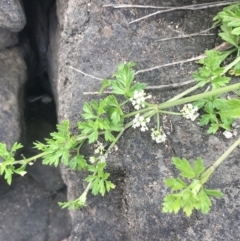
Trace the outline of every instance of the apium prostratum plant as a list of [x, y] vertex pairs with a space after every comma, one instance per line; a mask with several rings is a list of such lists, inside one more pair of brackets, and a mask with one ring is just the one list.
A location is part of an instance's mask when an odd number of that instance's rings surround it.
[[[209, 126], [208, 133], [213, 135], [220, 129], [230, 131], [231, 125], [235, 119], [240, 117], [240, 102], [238, 94], [229, 99], [225, 98], [223, 94], [233, 91], [239, 91], [240, 83], [230, 84], [231, 78], [225, 74], [229, 72], [233, 75], [240, 75], [240, 48], [239, 44], [240, 24], [240, 4], [234, 4], [221, 11], [214, 19], [216, 24], [220, 25], [222, 31], [219, 35], [225, 41], [233, 46], [230, 50], [223, 52], [211, 50], [206, 52], [206, 57], [199, 61], [201, 67], [192, 75], [197, 84], [163, 103], [152, 103], [152, 97], [145, 92], [146, 84], [134, 82], [135, 73], [133, 69], [135, 63], [131, 62], [119, 65], [117, 73], [111, 79], [104, 79], [100, 93], [104, 93], [105, 88], [110, 88], [113, 92], [97, 101], [93, 100], [89, 103], [85, 102], [83, 107], [82, 120], [77, 123], [79, 133], [74, 135], [70, 131], [70, 124], [67, 119], [57, 126], [57, 131], [52, 133], [50, 138], [45, 139], [44, 143], [36, 142], [33, 147], [40, 151], [37, 155], [19, 160], [15, 160], [15, 153], [23, 146], [19, 143], [15, 143], [9, 151], [4, 143], [0, 143], [0, 156], [3, 160], [0, 164], [0, 174], [4, 176], [8, 184], [11, 184], [13, 174], [25, 175], [27, 165], [32, 165], [38, 158], [42, 158], [42, 164], [57, 166], [61, 163], [73, 170], [84, 171], [89, 173], [84, 180], [87, 184], [81, 196], [75, 200], [58, 204], [63, 208], [76, 209], [86, 205], [87, 195], [90, 191], [94, 195], [104, 195], [116, 186], [109, 179], [110, 173], [106, 172], [107, 159], [119, 139], [124, 133], [126, 129], [131, 128], [137, 129], [151, 136], [153, 143], [158, 144], [165, 142], [167, 138], [161, 125], [161, 115], [179, 115], [194, 122], [198, 117], [200, 126]], [[194, 209], [199, 210], [203, 213], [208, 213], [211, 206], [211, 197], [220, 197], [224, 195], [218, 190], [205, 188], [205, 185], [215, 170], [240, 143], [240, 137], [227, 151], [208, 168], [205, 167], [201, 158], [197, 158], [192, 166], [186, 158], [172, 157], [173, 164], [179, 171], [179, 177], [171, 177], [165, 180], [165, 184], [171, 189], [171, 193], [167, 195], [163, 201], [162, 209], [163, 213], [177, 213], [181, 208], [189, 217]], [[95, 146], [95, 150], [90, 157], [86, 158], [80, 149], [84, 143]], [[168, 109], [175, 106], [182, 106], [181, 112], [174, 112]], [[233, 61], [225, 65], [230, 55], [235, 57]], [[125, 106], [132, 106], [131, 112], [125, 112]], [[155, 128], [149, 129], [149, 122], [155, 123]], [[197, 89], [203, 91], [199, 94], [191, 94]], [[100, 138], [104, 143], [99, 142]]]

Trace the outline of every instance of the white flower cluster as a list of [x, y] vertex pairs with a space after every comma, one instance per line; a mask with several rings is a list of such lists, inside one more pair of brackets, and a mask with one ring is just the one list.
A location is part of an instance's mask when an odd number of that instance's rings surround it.
[[146, 118], [145, 120], [144, 116], [140, 116], [140, 114], [136, 114], [134, 119], [133, 120], [133, 128], [135, 129], [137, 127], [141, 127], [140, 130], [144, 132], [147, 130], [148, 130], [148, 128], [146, 124], [147, 123], [151, 122], [150, 121], [150, 118]]
[[99, 162], [106, 162], [107, 155], [103, 152], [105, 152], [105, 149], [102, 143], [100, 142], [96, 142], [98, 143], [94, 146], [97, 147], [94, 152], [94, 153], [98, 155], [98, 157], [92, 156], [90, 156], [89, 161], [89, 162], [93, 164], [94, 163], [99, 160]]
[[197, 113], [198, 109], [199, 108], [195, 107], [191, 104], [185, 104], [181, 111], [183, 115], [183, 117], [185, 117], [187, 119], [191, 119], [193, 122], [199, 115], [199, 113]]
[[149, 95], [146, 96], [146, 93], [142, 90], [138, 91], [136, 90], [134, 91], [134, 95], [131, 99], [130, 97], [130, 100], [132, 103], [135, 109], [138, 110], [141, 108], [144, 108], [145, 106], [145, 100], [150, 98], [153, 96]]
[[156, 143], [160, 143], [165, 142], [166, 138], [166, 136], [164, 132], [163, 132], [161, 128], [159, 130], [151, 129], [152, 133], [151, 134], [152, 140], [156, 141]]
[[99, 142], [98, 141], [96, 145], [97, 149], [93, 152], [96, 154], [103, 155], [103, 154], [105, 150], [103, 144], [104, 143]]

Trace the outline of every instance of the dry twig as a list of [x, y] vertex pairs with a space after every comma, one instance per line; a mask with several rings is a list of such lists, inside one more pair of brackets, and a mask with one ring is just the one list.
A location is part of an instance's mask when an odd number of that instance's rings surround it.
[[215, 7], [223, 6], [228, 5], [232, 3], [237, 3], [238, 1], [233, 0], [229, 0], [227, 1], [217, 2], [207, 3], [197, 4], [185, 6], [175, 7], [160, 7], [152, 6], [146, 5], [148, 6], [141, 5], [137, 5], [119, 4], [113, 4], [103, 5], [103, 7], [123, 8], [156, 8], [163, 9], [147, 15], [146, 15], [140, 18], [134, 20], [128, 23], [131, 24], [156, 15], [159, 14], [166, 12], [174, 11], [179, 10], [197, 10]]
[[[176, 88], [181, 87], [192, 83], [196, 81], [193, 80], [188, 80], [190, 81], [187, 81], [179, 83], [175, 83], [167, 85], [160, 85], [152, 86], [148, 86], [144, 89], [149, 90], [163, 89]], [[84, 95], [99, 95], [99, 92], [83, 92]], [[111, 94], [114, 92], [110, 91], [104, 91], [103, 95], [104, 94]]]
[[94, 79], [102, 81], [103, 79], [93, 76], [82, 71], [71, 66], [69, 66], [69, 68], [73, 69], [78, 72], [86, 76], [88, 76]]
[[174, 37], [165, 38], [163, 39], [157, 40], [154, 42], [161, 42], [174, 39], [178, 39], [189, 38], [195, 36], [211, 35], [215, 35], [214, 34], [208, 33], [207, 32], [215, 28], [216, 27], [213, 27], [209, 28], [205, 30], [203, 30], [199, 32], [190, 34], [186, 34]]
[[137, 71], [135, 75], [139, 74], [140, 73], [151, 71], [157, 69], [165, 67], [174, 66], [172, 65], [182, 64], [195, 61], [200, 59], [204, 57], [201, 56], [203, 55], [199, 56], [188, 59], [177, 61], [174, 62], [161, 65], [160, 65], [146, 69], [144, 69]]

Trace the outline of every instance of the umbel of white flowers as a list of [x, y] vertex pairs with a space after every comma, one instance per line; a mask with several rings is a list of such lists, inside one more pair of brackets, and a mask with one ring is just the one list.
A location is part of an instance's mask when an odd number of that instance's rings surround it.
[[141, 108], [144, 108], [145, 106], [145, 100], [153, 97], [150, 95], [146, 95], [146, 93], [142, 90], [138, 91], [136, 90], [135, 89], [134, 94], [132, 98], [130, 98], [130, 100], [132, 103], [135, 109], [138, 110]]
[[191, 104], [185, 104], [182, 109], [181, 111], [183, 115], [183, 117], [187, 119], [191, 119], [193, 122], [199, 115], [199, 113], [197, 113], [198, 109], [199, 108], [195, 107], [190, 103]]

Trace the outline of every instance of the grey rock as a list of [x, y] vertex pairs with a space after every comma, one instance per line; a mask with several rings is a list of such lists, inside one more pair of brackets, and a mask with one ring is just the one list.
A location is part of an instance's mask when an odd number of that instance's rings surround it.
[[8, 47], [10, 47], [16, 45], [18, 42], [18, 38], [17, 33], [14, 33], [4, 29], [0, 29], [0, 50], [2, 50]]
[[[179, 240], [183, 241], [198, 240], [236, 240], [240, 238], [239, 226], [240, 222], [239, 204], [240, 196], [238, 174], [240, 170], [237, 164], [239, 150], [236, 150], [212, 178], [209, 187], [222, 189], [226, 194], [225, 199], [215, 200], [212, 211], [206, 216], [196, 212], [188, 219], [181, 213], [174, 215], [161, 214], [161, 204], [168, 191], [164, 184], [164, 178], [177, 175], [171, 163], [171, 158], [176, 155], [193, 160], [199, 156], [203, 158], [206, 165], [210, 165], [225, 149], [229, 144], [217, 137], [209, 137], [203, 129], [189, 121], [184, 121], [180, 118], [166, 118], [164, 126], [171, 126], [166, 144], [157, 145], [152, 142], [149, 133], [142, 133], [136, 130], [128, 130], [121, 139], [118, 145], [118, 150], [109, 156], [108, 165], [108, 170], [111, 174], [111, 179], [116, 185], [116, 189], [112, 191], [103, 198], [88, 195], [88, 206], [84, 209], [72, 212], [73, 229], [70, 241], [87, 240], [109, 241], [116, 240], [137, 241], [152, 240], [170, 241]], [[217, 10], [208, 10], [196, 12], [184, 11], [178, 11], [156, 16], [135, 24], [127, 24], [132, 20], [152, 12], [147, 10], [102, 8], [102, 5], [113, 1], [101, 0], [92, 0], [90, 7], [87, 1], [81, 0], [77, 1], [69, 0], [68, 3], [58, 0], [57, 5], [58, 20], [61, 26], [52, 26], [54, 38], [50, 38], [49, 59], [52, 69], [51, 78], [54, 83], [57, 100], [59, 121], [69, 118], [74, 130], [74, 125], [79, 119], [84, 101], [91, 100], [92, 96], [83, 94], [83, 92], [98, 91], [100, 86], [101, 82], [74, 71], [68, 67], [72, 66], [94, 76], [101, 78], [111, 77], [120, 62], [133, 60], [138, 63], [136, 69], [143, 69], [179, 60], [186, 59], [204, 52], [205, 48], [214, 48], [215, 36], [199, 36], [193, 39], [189, 38], [159, 42], [160, 39], [177, 35], [177, 32], [197, 32], [208, 27]], [[190, 80], [192, 71], [197, 69], [197, 65], [193, 63], [181, 66], [173, 66], [169, 68], [163, 68], [137, 75], [136, 79], [151, 85], [159, 85]], [[62, 167], [62, 172], [64, 179], [68, 186], [68, 200], [77, 199], [84, 189], [84, 174], [71, 171], [67, 168]], [[152, 92], [156, 102], [167, 100], [184, 89], [157, 91]], [[137, 4], [156, 5], [155, 1], [149, 0], [137, 1]], [[164, 3], [173, 6], [179, 5], [179, 1], [171, 0]], [[136, 4], [136, 1], [129, 1], [128, 4]], [[86, 150], [83, 154], [87, 155], [90, 150]], [[181, 1], [186, 4], [190, 1]]]
[[23, 86], [25, 82], [27, 77], [26, 70], [26, 66], [24, 61], [18, 48], [12, 48], [0, 52], [0, 104], [0, 141], [6, 143], [9, 148], [15, 141], [19, 141], [21, 134], [23, 111], [23, 95], [22, 97]]
[[18, 32], [21, 30], [22, 30], [26, 23], [26, 20], [24, 12], [19, 0], [1, 0], [0, 5], [0, 27], [14, 32]]
[[[48, 223], [48, 210], [51, 200], [47, 192], [43, 192], [39, 186], [35, 183], [30, 181], [27, 177], [23, 178], [21, 177], [17, 179], [17, 185], [14, 185], [11, 192], [8, 192], [1, 196], [0, 200], [1, 208], [1, 214], [0, 221], [1, 225], [0, 232], [0, 240], [19, 240], [39, 241], [46, 240]], [[25, 222], [25, 228], [21, 225]], [[12, 227], [11, 229], [7, 228], [10, 226]]]

